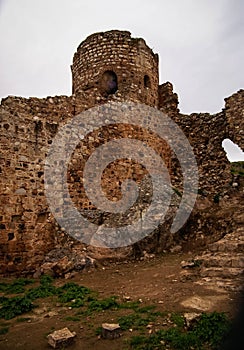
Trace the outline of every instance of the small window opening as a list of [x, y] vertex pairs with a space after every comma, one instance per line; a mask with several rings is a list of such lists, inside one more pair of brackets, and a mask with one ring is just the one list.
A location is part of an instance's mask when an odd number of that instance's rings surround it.
[[8, 233], [8, 241], [10, 241], [14, 239], [14, 237], [15, 237], [13, 232], [9, 232], [11, 233]]
[[226, 153], [227, 157], [230, 162], [233, 162], [244, 161], [244, 153], [239, 146], [234, 143], [229, 139], [224, 139], [222, 143], [222, 147], [223, 147]]
[[145, 75], [144, 78], [144, 87], [149, 88], [151, 87], [151, 84], [150, 79], [148, 75]]
[[101, 92], [106, 95], [114, 94], [118, 89], [117, 75], [112, 71], [106, 71], [105, 73], [104, 71], [101, 81]]

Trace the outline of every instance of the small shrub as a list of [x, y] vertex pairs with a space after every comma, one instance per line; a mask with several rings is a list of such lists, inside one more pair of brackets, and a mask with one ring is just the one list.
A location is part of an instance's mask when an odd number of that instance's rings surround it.
[[30, 299], [25, 296], [21, 297], [17, 296], [19, 297], [7, 298], [2, 304], [2, 306], [0, 310], [0, 318], [3, 318], [7, 320], [11, 319], [26, 312], [27, 312], [31, 311], [34, 307]]
[[102, 327], [97, 327], [95, 331], [96, 336], [98, 336], [102, 335]]
[[142, 316], [142, 315], [138, 313], [135, 313], [124, 316], [123, 316], [118, 319], [118, 323], [119, 323], [122, 330], [127, 330], [131, 328], [138, 329], [139, 329], [148, 325], [150, 322], [155, 321], [155, 320], [158, 315], [158, 313], [152, 313], [148, 314], [143, 317]]
[[129, 315], [123, 316], [118, 319], [118, 322], [122, 330], [127, 330], [131, 328], [133, 327], [131, 326], [134, 326], [138, 318], [139, 317], [135, 314], [131, 314]]
[[40, 284], [43, 285], [52, 284], [53, 282], [53, 277], [52, 277], [49, 275], [42, 275], [40, 278]]
[[201, 344], [197, 344], [198, 340], [196, 336], [190, 332], [186, 333], [177, 327], [175, 328], [171, 328], [158, 334], [160, 340], [163, 340], [168, 344], [174, 349], [180, 350], [201, 349]]
[[[230, 327], [230, 323], [223, 313], [212, 312], [214, 313], [207, 314], [203, 313], [200, 319], [193, 327], [193, 328], [187, 331], [183, 328], [182, 315], [174, 314], [170, 317], [177, 326], [165, 330], [162, 329], [147, 337], [145, 336], [140, 336], [132, 337], [130, 343], [131, 349], [138, 350], [168, 349], [177, 350], [203, 350], [218, 349], [224, 337], [228, 334]], [[133, 321], [133, 316], [130, 323], [126, 324], [127, 328], [131, 328]]]
[[42, 275], [40, 278], [40, 285], [37, 287], [31, 289], [26, 293], [26, 297], [32, 300], [34, 300], [38, 298], [43, 298], [55, 295], [57, 294], [57, 289], [56, 287], [52, 285], [53, 281], [53, 279], [51, 276], [47, 275]]
[[57, 289], [57, 293], [59, 297], [59, 301], [63, 303], [70, 303], [70, 306], [74, 308], [77, 307], [81, 307], [84, 305], [84, 301], [88, 299], [86, 298], [92, 293], [91, 290], [86, 287], [82, 286], [79, 286], [78, 284], [71, 282], [70, 282]]
[[89, 305], [88, 308], [88, 310], [93, 311], [100, 311], [109, 309], [113, 308], [117, 308], [119, 307], [119, 303], [116, 300], [117, 297], [113, 296], [108, 298], [100, 300], [92, 300]]
[[184, 317], [183, 319], [182, 315], [174, 313], [171, 316], [171, 320], [177, 327], [182, 328], [184, 327]]
[[153, 310], [155, 309], [155, 305], [150, 305], [146, 306], [138, 308], [137, 309], [136, 311], [139, 313], [149, 313]]
[[39, 286], [31, 289], [26, 293], [27, 298], [34, 300], [40, 298], [44, 298], [55, 295], [57, 294], [56, 287], [48, 283], [44, 283]]
[[227, 317], [224, 313], [220, 313], [214, 312], [212, 313], [206, 314], [208, 313], [203, 313], [200, 318], [198, 323], [195, 326], [192, 331], [197, 337], [200, 341], [211, 344], [216, 349], [223, 339], [228, 333], [230, 329], [230, 322], [227, 318]]
[[19, 278], [17, 279], [11, 283], [0, 283], [0, 292], [3, 292], [7, 294], [15, 294], [24, 293], [25, 291], [25, 286], [33, 283], [34, 281], [34, 280], [23, 278]]
[[144, 345], [147, 340], [145, 336], [133, 336], [131, 339], [130, 344], [132, 347], [136, 347], [140, 345]]

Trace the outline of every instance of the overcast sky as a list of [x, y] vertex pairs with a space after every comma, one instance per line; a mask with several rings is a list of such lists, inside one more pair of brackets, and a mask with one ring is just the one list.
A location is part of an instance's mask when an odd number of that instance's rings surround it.
[[238, 0], [112, 0], [0, 0], [0, 98], [10, 95], [43, 97], [55, 95], [71, 95], [71, 73], [70, 68], [74, 53], [81, 41], [94, 32], [116, 29], [129, 30], [134, 37], [143, 37], [152, 49], [159, 54], [160, 83], [167, 81], [172, 82], [179, 97], [181, 113], [202, 112], [219, 112], [224, 106], [224, 99], [244, 87], [244, 23], [243, 19], [244, 7], [244, 0]]

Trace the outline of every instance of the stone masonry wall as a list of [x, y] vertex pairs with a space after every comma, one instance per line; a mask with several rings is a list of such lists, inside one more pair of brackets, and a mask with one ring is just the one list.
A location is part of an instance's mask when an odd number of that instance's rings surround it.
[[[158, 86], [158, 57], [145, 43], [144, 39], [132, 39], [129, 32], [111, 31], [92, 35], [82, 42], [75, 54], [72, 67], [73, 81], [73, 95], [49, 97], [42, 99], [34, 98], [8, 97], [2, 100], [0, 111], [0, 142], [1, 146], [0, 169], [0, 273], [33, 272], [42, 262], [46, 254], [55, 247], [60, 236], [64, 236], [63, 230], [56, 222], [49, 210], [44, 191], [44, 168], [45, 158], [55, 135], [61, 127], [79, 113], [97, 105], [114, 101], [134, 101], [154, 106], [166, 113], [182, 128], [193, 148], [198, 163], [200, 179], [199, 187], [200, 193], [212, 201], [215, 195], [226, 191], [230, 180], [229, 163], [221, 145], [223, 140], [228, 137], [243, 147], [243, 137], [242, 130], [244, 102], [243, 90], [226, 99], [226, 108], [220, 113], [212, 115], [206, 113], [186, 115], [180, 114], [178, 108], [178, 98], [169, 82]], [[70, 194], [78, 208], [85, 211], [91, 220], [102, 223], [116, 221], [119, 217], [102, 216], [87, 198], [81, 183], [82, 167], [97, 146], [108, 141], [112, 138], [131, 137], [143, 140], [164, 159], [171, 175], [172, 184], [181, 192], [182, 188], [182, 178], [179, 165], [166, 143], [153, 134], [139, 128], [126, 125], [122, 123], [106, 129], [99, 129], [88, 135], [76, 148], [68, 169], [68, 181]], [[139, 183], [147, 173], [139, 164], [123, 159], [108, 167], [104, 173], [102, 180], [103, 188], [109, 200], [119, 200], [121, 195], [120, 185], [124, 179], [131, 178]], [[157, 250], [163, 250], [171, 241], [163, 237], [168, 233], [159, 230], [156, 235], [163, 236], [151, 245], [160, 244]], [[106, 90], [107, 82], [117, 82], [117, 90]], [[147, 191], [142, 191], [146, 196], [141, 198], [145, 206], [148, 202]], [[139, 208], [135, 208], [134, 216]]]
[[54, 246], [53, 223], [50, 217], [44, 193], [44, 163], [48, 148], [63, 118], [72, 115], [72, 98], [64, 97], [41, 99], [32, 98], [28, 99], [9, 97], [2, 101], [0, 120], [1, 120], [1, 179], [0, 210], [1, 214], [0, 257], [1, 272], [23, 271], [31, 269], [33, 262], [37, 264], [42, 261], [44, 254]]

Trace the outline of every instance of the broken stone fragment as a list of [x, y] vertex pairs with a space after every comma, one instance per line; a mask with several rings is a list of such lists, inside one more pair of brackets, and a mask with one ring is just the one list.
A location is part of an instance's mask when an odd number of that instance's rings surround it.
[[189, 261], [182, 261], [181, 263], [181, 267], [185, 269], [188, 268], [192, 268], [199, 267], [201, 265], [202, 261], [200, 260], [191, 260]]
[[194, 323], [198, 321], [201, 315], [201, 313], [197, 313], [191, 312], [193, 313], [185, 313], [184, 316], [185, 321], [187, 328], [190, 328]]
[[117, 338], [121, 336], [121, 332], [120, 334], [121, 329], [119, 324], [111, 324], [106, 323], [102, 324], [102, 337], [105, 339], [113, 339]]
[[55, 331], [47, 336], [48, 342], [48, 344], [54, 348], [55, 349], [62, 347], [65, 347], [73, 343], [76, 334], [75, 332], [71, 332], [66, 326], [65, 328]]
[[182, 251], [182, 246], [181, 245], [177, 245], [173, 247], [170, 249], [171, 254], [172, 253], [178, 253]]

